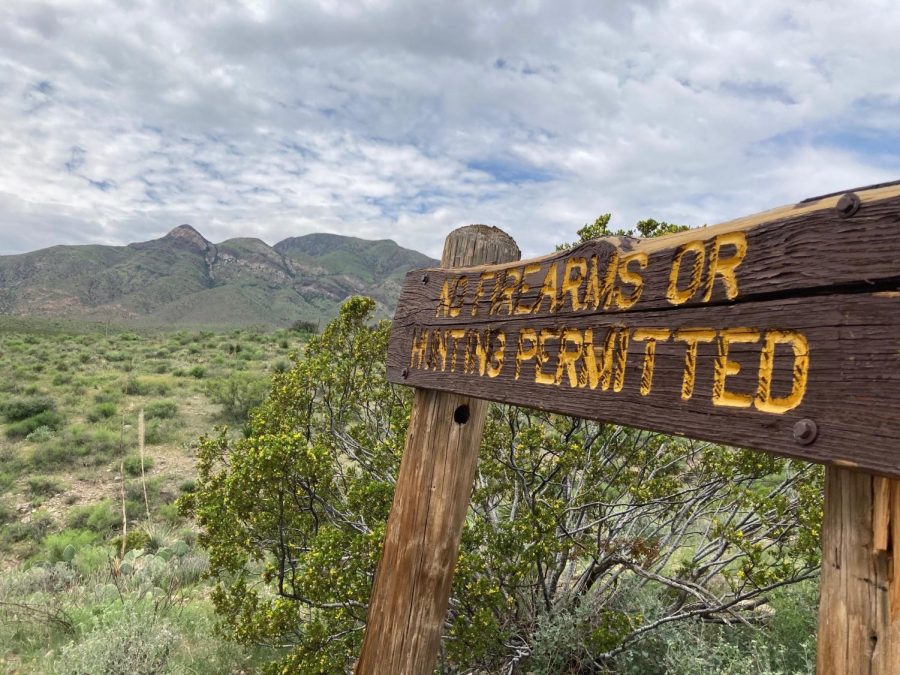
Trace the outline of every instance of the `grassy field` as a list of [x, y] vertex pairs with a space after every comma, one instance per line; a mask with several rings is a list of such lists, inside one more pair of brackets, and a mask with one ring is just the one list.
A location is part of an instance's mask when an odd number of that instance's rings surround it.
[[[288, 330], [139, 332], [108, 326], [32, 320], [0, 322], [0, 672], [123, 672], [251, 672], [262, 653], [242, 650], [216, 637], [208, 587], [202, 579], [207, 555], [195, 545], [196, 530], [178, 515], [177, 497], [193, 489], [194, 463], [192, 444], [201, 435], [225, 423], [238, 434], [248, 409], [264, 398], [272, 372], [290, 367], [290, 353], [302, 348], [304, 334]], [[143, 479], [139, 437], [141, 411], [144, 418]], [[123, 509], [128, 531], [123, 541]]]

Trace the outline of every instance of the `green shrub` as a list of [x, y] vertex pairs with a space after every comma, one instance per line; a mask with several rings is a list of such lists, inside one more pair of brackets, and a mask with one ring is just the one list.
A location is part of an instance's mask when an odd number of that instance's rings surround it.
[[26, 480], [31, 497], [37, 497], [42, 496], [47, 497], [62, 493], [68, 488], [63, 482], [51, 477], [38, 475], [30, 477]]
[[[127, 475], [133, 477], [141, 476], [141, 460], [139, 454], [131, 454], [124, 458], [123, 463], [124, 470]], [[144, 460], [144, 473], [149, 472], [153, 465], [153, 459], [150, 457], [145, 455]]]
[[[138, 550], [143, 550], [148, 546], [150, 539], [147, 533], [142, 530], [138, 529], [128, 531], [125, 537], [125, 551]], [[122, 542], [122, 537], [118, 536], [109, 541], [112, 546], [116, 551], [121, 550]]]
[[297, 332], [303, 333], [314, 334], [318, 333], [318, 324], [314, 322], [306, 320], [297, 320], [292, 324], [291, 329]]
[[196, 489], [196, 481], [193, 479], [187, 479], [180, 484], [179, 487], [180, 492], [187, 494], [194, 492]]
[[[48, 535], [42, 544], [42, 555], [49, 563], [64, 562], [70, 562], [74, 559], [74, 555], [79, 549], [97, 543], [97, 533], [86, 530], [69, 529], [59, 533]], [[73, 547], [67, 551], [70, 546]]]
[[92, 428], [78, 425], [70, 428], [52, 442], [35, 449], [30, 457], [32, 466], [44, 469], [57, 469], [79, 463], [85, 466], [95, 466], [107, 462], [116, 452], [120, 446], [120, 434], [110, 429], [100, 427]]
[[110, 403], [118, 403], [122, 398], [122, 392], [115, 390], [108, 390], [102, 391], [94, 395], [94, 401], [99, 404]]
[[234, 420], [242, 420], [246, 418], [250, 410], [258, 406], [266, 397], [270, 383], [267, 378], [247, 373], [239, 372], [222, 379], [212, 381], [207, 384], [206, 390], [208, 395], [213, 402], [222, 405], [225, 415]]
[[110, 402], [104, 402], [96, 405], [87, 415], [87, 419], [92, 422], [96, 422], [114, 417], [118, 411], [117, 404]]
[[167, 383], [158, 379], [150, 378], [141, 378], [129, 377], [124, 388], [125, 393], [129, 395], [142, 396], [158, 395], [163, 396], [169, 394], [171, 390], [171, 386]]
[[44, 443], [53, 439], [56, 435], [53, 429], [47, 426], [40, 426], [26, 436], [26, 440], [33, 443]]
[[202, 379], [206, 373], [206, 369], [202, 366], [198, 365], [191, 368], [188, 372], [189, 375], [197, 379]]
[[177, 634], [169, 622], [158, 617], [151, 608], [132, 606], [96, 617], [89, 631], [78, 642], [74, 641], [63, 649], [57, 662], [57, 672], [61, 675], [82, 675], [90, 673], [103, 673], [107, 675], [150, 675], [166, 671], [170, 656], [177, 642]]
[[0, 408], [0, 412], [6, 422], [15, 422], [25, 420], [45, 412], [55, 410], [55, 404], [53, 400], [45, 396], [27, 396], [10, 400], [4, 403]]
[[55, 386], [60, 386], [72, 383], [73, 375], [70, 373], [59, 373], [53, 377], [52, 384]]
[[101, 570], [108, 569], [113, 554], [111, 547], [100, 545], [84, 546], [76, 551], [73, 561], [74, 567], [82, 576], [86, 578], [96, 571]]
[[181, 512], [177, 502], [173, 502], [168, 504], [163, 504], [156, 509], [156, 514], [165, 522], [173, 526], [179, 524], [182, 520]]
[[155, 401], [148, 404], [144, 409], [145, 418], [149, 420], [152, 419], [166, 419], [173, 418], [177, 415], [178, 407], [174, 401], [166, 400], [161, 401]]
[[0, 526], [1, 526], [14, 521], [16, 517], [16, 514], [12, 506], [3, 501], [0, 501]]
[[29, 522], [16, 521], [5, 525], [0, 532], [0, 543], [6, 544], [30, 540], [36, 542], [42, 540], [53, 525], [53, 518], [44, 510], [32, 512]]
[[121, 513], [111, 500], [107, 500], [94, 504], [74, 507], [68, 511], [67, 523], [70, 528], [88, 530], [103, 535], [108, 535], [121, 525]]
[[45, 411], [34, 415], [25, 419], [12, 423], [7, 426], [6, 433], [7, 437], [11, 439], [25, 438], [42, 427], [45, 427], [52, 430], [58, 430], [63, 426], [65, 421], [62, 415], [52, 410], [45, 410]]

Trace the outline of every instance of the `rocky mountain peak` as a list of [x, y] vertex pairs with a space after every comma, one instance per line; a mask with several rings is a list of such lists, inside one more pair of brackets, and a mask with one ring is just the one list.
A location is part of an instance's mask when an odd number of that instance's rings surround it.
[[171, 230], [165, 237], [165, 239], [174, 240], [199, 250], [204, 251], [208, 248], [209, 243], [198, 231], [188, 224], [182, 224]]

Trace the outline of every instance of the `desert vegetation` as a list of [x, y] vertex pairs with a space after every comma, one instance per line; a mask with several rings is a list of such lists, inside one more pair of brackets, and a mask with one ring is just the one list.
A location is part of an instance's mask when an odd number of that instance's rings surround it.
[[220, 424], [239, 435], [248, 410], [265, 399], [272, 374], [289, 368], [291, 354], [301, 348], [308, 334], [298, 330], [138, 332], [118, 327], [5, 318], [0, 328], [0, 646], [0, 671], [60, 673], [249, 672], [266, 659], [265, 649], [240, 647], [217, 636], [208, 581], [208, 553], [197, 545], [197, 527], [178, 513], [177, 499], [195, 489], [194, 441], [202, 433]]
[[[384, 380], [389, 322], [375, 320], [376, 302], [357, 296], [316, 336], [311, 323], [297, 322], [291, 329], [157, 332], [22, 319], [5, 320], [0, 339], [0, 666], [14, 672], [109, 673], [295, 672], [328, 674], [349, 671], [357, 655], [410, 413], [410, 391]], [[822, 472], [818, 467], [756, 453], [502, 405], [491, 406], [439, 661], [441, 673], [806, 673], [814, 668]], [[608, 233], [605, 215], [578, 232], [583, 239]], [[674, 229], [669, 224], [643, 220], [639, 231], [648, 236]]]

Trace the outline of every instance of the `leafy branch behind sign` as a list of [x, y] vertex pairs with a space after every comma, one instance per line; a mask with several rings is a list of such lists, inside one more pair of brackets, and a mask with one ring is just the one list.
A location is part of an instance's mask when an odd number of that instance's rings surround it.
[[[473, 669], [494, 672], [592, 672], [613, 667], [625, 652], [677, 622], [698, 621], [715, 624], [766, 621], [772, 612], [766, 605], [771, 590], [812, 576], [817, 569], [822, 474], [816, 467], [771, 456], [496, 404], [489, 413], [470, 512], [466, 522], [441, 653], [441, 669], [451, 672]], [[269, 398], [254, 412], [244, 437], [234, 441], [224, 432], [200, 442], [198, 489], [185, 500], [204, 528], [203, 542], [210, 550], [210, 572], [218, 581], [214, 599], [226, 627], [239, 641], [282, 647], [284, 656], [271, 670], [330, 674], [350, 668], [358, 652], [372, 580], [380, 551], [409, 418], [410, 392], [385, 382], [388, 324], [369, 326], [375, 303], [354, 297], [288, 371], [275, 376]], [[646, 235], [673, 226], [652, 222]], [[581, 236], [596, 236], [589, 225]]]

